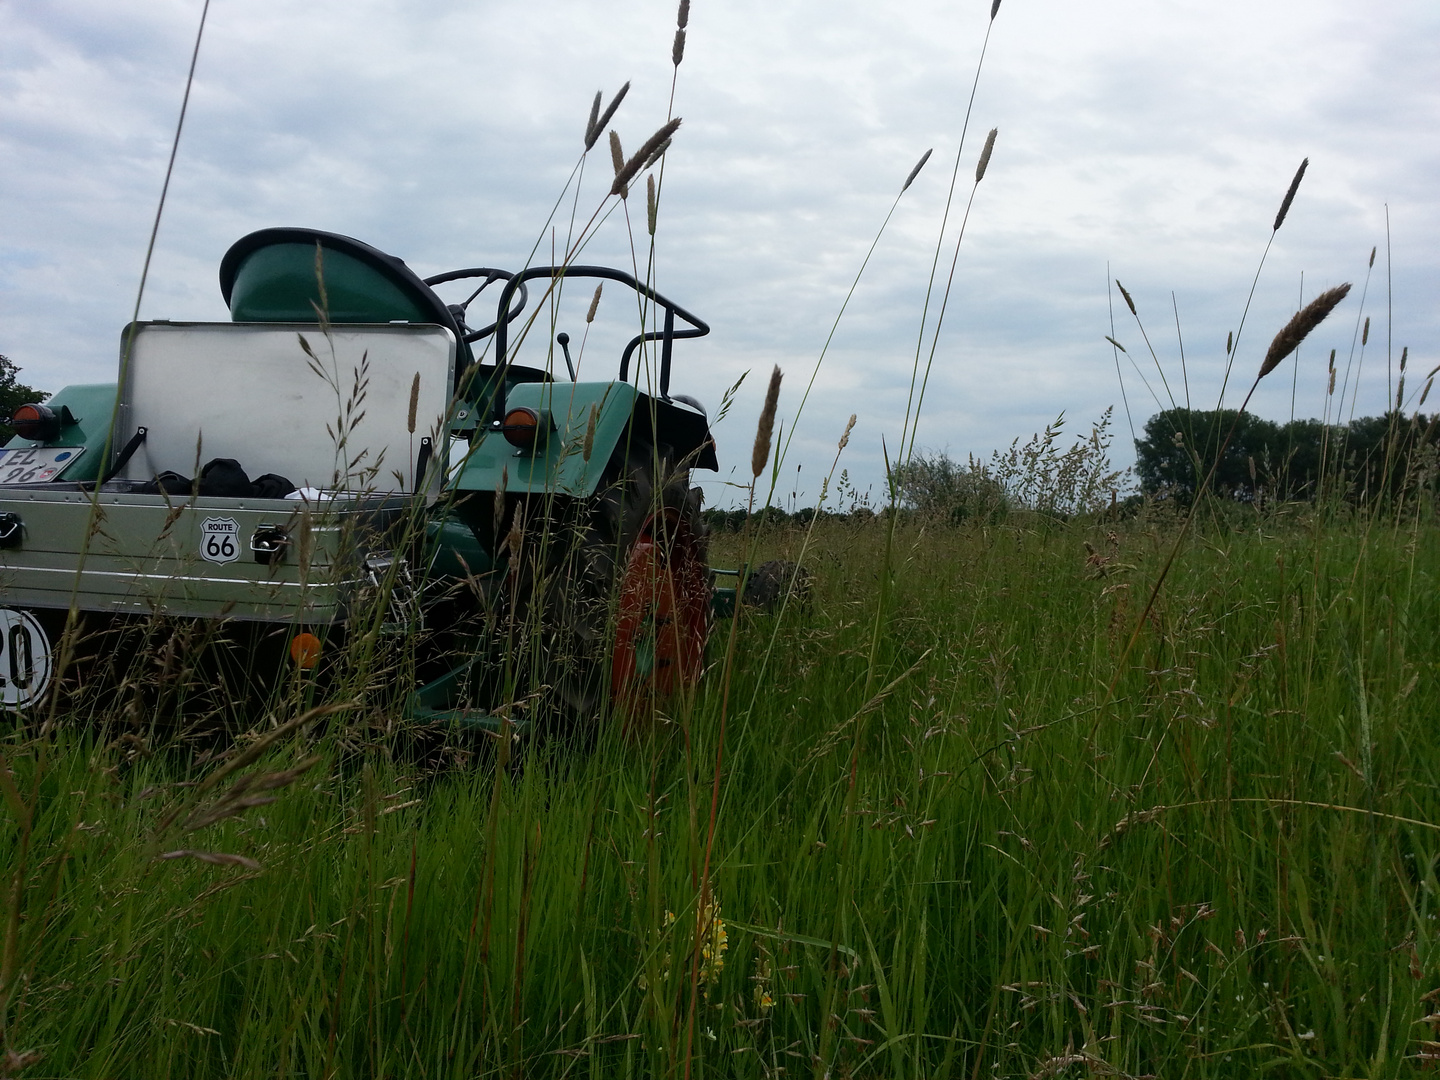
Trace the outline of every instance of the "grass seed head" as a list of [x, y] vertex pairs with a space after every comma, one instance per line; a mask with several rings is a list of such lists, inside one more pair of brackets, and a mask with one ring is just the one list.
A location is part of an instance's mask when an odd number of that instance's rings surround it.
[[1302, 178], [1308, 166], [1308, 156], [1301, 163], [1285, 195], [1274, 222], [1272, 231], [1278, 231], [1287, 215]]
[[1404, 373], [1406, 369], [1408, 361], [1408, 346], [1403, 348], [1402, 349], [1402, 355], [1400, 359], [1399, 366], [1400, 371]]
[[609, 134], [609, 143], [614, 171], [618, 177], [626, 164], [620, 139], [616, 131], [611, 130]]
[[597, 285], [590, 305], [585, 320], [587, 324], [593, 323], [597, 313], [603, 287], [603, 282]]
[[1336, 371], [1332, 364], [1329, 370], [1328, 381], [1327, 396], [1333, 396], [1336, 379]]
[[648, 232], [651, 237], [655, 236], [657, 220], [657, 206], [656, 191], [654, 175], [650, 174], [647, 178], [647, 220]]
[[771, 445], [782, 377], [781, 369], [777, 365], [773, 369], [759, 421], [752, 453], [752, 475], [758, 478], [763, 471], [770, 455]]
[[602, 92], [597, 90], [585, 128], [584, 144], [587, 151], [592, 147], [598, 135], [597, 127], [600, 108], [602, 101]]
[[414, 435], [416, 427], [418, 403], [420, 388], [420, 374], [418, 370], [413, 377], [409, 400], [407, 419], [407, 430], [409, 434]]
[[1433, 375], [1426, 381], [1417, 406], [1417, 409], [1425, 404], [1433, 384]]
[[[681, 124], [681, 117], [672, 119], [655, 132], [628, 161], [621, 165], [617, 165], [617, 174], [610, 193], [624, 195], [625, 188], [647, 161], [667, 143]], [[612, 154], [619, 160], [619, 143], [617, 137], [612, 142]]]
[[1233, 346], [1233, 331], [1227, 332], [1226, 352], [1227, 356], [1232, 352]]
[[1372, 268], [1375, 260], [1377, 248], [1373, 246], [1369, 257], [1368, 268]]
[[1257, 379], [1265, 377], [1284, 359], [1298, 348], [1303, 341], [1330, 313], [1345, 297], [1352, 287], [1348, 282], [1325, 291], [1300, 310], [1273, 339], [1261, 366]]
[[850, 438], [851, 433], [857, 421], [857, 414], [852, 413], [850, 416], [841, 438], [838, 444], [838, 450], [843, 451], [846, 447]]
[[1111, 345], [1128, 355], [1128, 350], [1115, 339], [1107, 334], [1105, 338]]
[[677, 67], [683, 60], [686, 36], [686, 30], [682, 27], [676, 30], [675, 36], [672, 48], [672, 64]]
[[993, 0], [990, 16], [991, 21], [994, 20], [998, 12], [1002, 0]]
[[1403, 397], [1404, 393], [1405, 379], [1403, 375], [1401, 375], [1398, 382], [1394, 408], [1398, 412], [1402, 407]]
[[1364, 322], [1361, 341], [1362, 347], [1368, 345], [1368, 339], [1370, 328], [1370, 317], [1367, 316]]
[[[1116, 284], [1128, 308], [1133, 315], [1137, 315], [1136, 307], [1131, 296], [1122, 284], [1117, 279]], [[1229, 346], [1227, 343], [1227, 354], [1229, 351]]]
[[998, 128], [992, 128], [989, 132], [977, 165], [975, 177], [976, 185], [982, 180], [988, 166], [998, 132]]
[[933, 152], [933, 147], [925, 151], [908, 175], [902, 187], [902, 194], [911, 185], [929, 159]]
[[687, 27], [689, 16], [690, 0], [680, 0], [677, 15], [677, 27], [682, 30]]
[[1335, 369], [1336, 349], [1332, 348], [1329, 358], [1328, 364], [1329, 370], [1333, 373]]
[[582, 459], [588, 463], [593, 452], [595, 434], [599, 415], [599, 409], [598, 404], [592, 403], [590, 407], [586, 430], [582, 447]]
[[642, 167], [642, 169], [648, 169], [658, 161], [670, 147], [672, 140], [667, 138], [649, 156]]
[[630, 87], [628, 80], [620, 89], [602, 114], [596, 120], [587, 133], [586, 150], [591, 149], [606, 127], [626, 95]]
[[508, 486], [508, 465], [502, 465], [502, 472], [496, 488], [493, 507], [494, 521], [494, 533], [498, 535], [504, 523], [506, 504], [506, 493]]

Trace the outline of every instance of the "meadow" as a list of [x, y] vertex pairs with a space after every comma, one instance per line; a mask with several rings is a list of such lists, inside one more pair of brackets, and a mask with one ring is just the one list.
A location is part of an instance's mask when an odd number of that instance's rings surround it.
[[712, 559], [801, 554], [815, 577], [811, 599], [777, 615], [745, 613], [716, 627], [708, 677], [640, 742], [609, 732], [589, 754], [528, 746], [519, 765], [457, 739], [444, 766], [403, 753], [404, 736], [317, 717], [237, 741], [217, 762], [166, 743], [162, 732], [63, 722], [43, 738], [18, 726], [4, 736], [4, 1074], [30, 1077], [215, 1076], [688, 1076], [1021, 1077], [1404, 1076], [1440, 1056], [1436, 857], [1440, 854], [1436, 662], [1440, 561], [1428, 508], [1380, 513], [1284, 506], [1198, 514], [1132, 650], [1132, 630], [1181, 524], [1166, 507], [1064, 520], [1020, 513], [959, 526], [866, 515], [715, 537]]

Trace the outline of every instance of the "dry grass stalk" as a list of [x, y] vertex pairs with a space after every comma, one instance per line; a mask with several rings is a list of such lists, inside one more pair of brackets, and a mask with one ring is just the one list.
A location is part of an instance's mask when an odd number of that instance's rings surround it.
[[1330, 313], [1345, 297], [1351, 289], [1349, 282], [1323, 292], [1298, 312], [1273, 339], [1261, 366], [1257, 380], [1266, 376], [1297, 348], [1303, 341]]
[[588, 310], [585, 320], [587, 324], [591, 324], [595, 319], [601, 297], [603, 282], [596, 286], [595, 292]]
[[587, 132], [585, 148], [588, 152], [593, 147], [628, 92], [631, 84], [627, 81], [617, 93], [605, 110], [598, 118]]
[[1278, 231], [1287, 215], [1302, 178], [1308, 166], [1308, 156], [1301, 163], [1285, 195], [1274, 222], [1272, 231]]
[[925, 151], [908, 175], [902, 187], [902, 194], [911, 185], [931, 156], [933, 152], [933, 147]]
[[757, 429], [757, 433], [752, 451], [752, 475], [758, 478], [763, 471], [769, 458], [782, 375], [781, 369], [776, 365], [772, 371]]
[[683, 61], [686, 35], [684, 27], [677, 29], [672, 48], [672, 64], [677, 67]]
[[648, 232], [651, 237], [655, 235], [657, 223], [657, 214], [658, 208], [654, 175], [652, 174], [647, 177], [647, 220]]
[[857, 420], [857, 414], [852, 413], [850, 416], [841, 438], [838, 444], [838, 450], [843, 451], [848, 444], [849, 439]]
[[407, 429], [409, 434], [414, 435], [416, 428], [417, 415], [420, 386], [420, 374], [418, 370], [413, 377], [409, 400], [407, 419]]
[[998, 128], [992, 128], [988, 135], [978, 162], [974, 181], [978, 184], [982, 180], [988, 166], [998, 133]]
[[260, 869], [260, 864], [256, 861], [247, 857], [235, 854], [209, 852], [186, 849], [181, 849], [162, 853], [157, 858], [164, 860], [170, 860], [188, 857], [213, 865], [231, 865], [242, 866], [248, 869], [255, 870]]
[[[617, 173], [610, 194], [620, 194], [623, 199], [626, 186], [649, 160], [667, 143], [681, 124], [681, 118], [676, 117], [668, 122], [653, 134], [647, 142], [622, 166], [617, 166]], [[612, 140], [612, 155], [619, 154], [619, 142], [617, 137]]]
[[[1132, 315], [1137, 315], [1136, 307], [1131, 296], [1122, 284], [1117, 279], [1116, 284]], [[1227, 354], [1231, 348], [1227, 342]]]

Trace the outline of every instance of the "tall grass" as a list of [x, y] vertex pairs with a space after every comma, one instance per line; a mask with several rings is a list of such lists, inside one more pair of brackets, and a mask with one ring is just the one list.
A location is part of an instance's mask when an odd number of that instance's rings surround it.
[[[884, 524], [821, 523], [809, 540], [818, 584], [810, 613], [759, 619], [741, 624], [710, 871], [710, 916], [699, 910], [721, 682], [707, 681], [683, 727], [664, 727], [643, 745], [605, 739], [592, 756], [533, 757], [520, 773], [489, 768], [416, 774], [378, 750], [346, 755], [325, 735], [271, 751], [249, 768], [271, 776], [313, 752], [322, 759], [271, 803], [196, 829], [186, 846], [255, 860], [259, 868], [155, 858], [170, 849], [166, 821], [203, 773], [178, 753], [131, 757], [92, 727], [59, 730], [33, 797], [34, 754], [7, 746], [7, 785], [28, 810], [31, 857], [7, 954], [7, 1052], [43, 1054], [25, 1076], [195, 1075], [701, 1075], [1052, 1076], [1075, 1064], [1097, 1075], [1408, 1074], [1432, 1048], [1437, 830], [1434, 639], [1440, 620], [1435, 546], [1418, 542], [1432, 522], [1317, 533], [1276, 519], [1258, 532], [1200, 535], [1185, 550], [1126, 670], [1115, 670], [1144, 588], [1165, 556], [1167, 524], [1141, 519], [1121, 526], [896, 528], [897, 567], [876, 692], [865, 694]], [[4, 866], [18, 860], [15, 798], [8, 800]], [[760, 540], [777, 555], [802, 537], [775, 531]], [[748, 681], [774, 651], [762, 686]]]

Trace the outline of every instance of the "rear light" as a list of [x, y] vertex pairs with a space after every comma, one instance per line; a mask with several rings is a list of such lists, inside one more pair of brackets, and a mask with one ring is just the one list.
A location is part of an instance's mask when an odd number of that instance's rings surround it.
[[30, 403], [16, 407], [10, 421], [10, 425], [21, 438], [42, 442], [49, 442], [58, 438], [61, 426], [60, 417], [50, 408], [42, 404]]
[[500, 428], [507, 442], [521, 450], [533, 450], [543, 445], [551, 427], [548, 414], [528, 407], [515, 407], [506, 411]]

